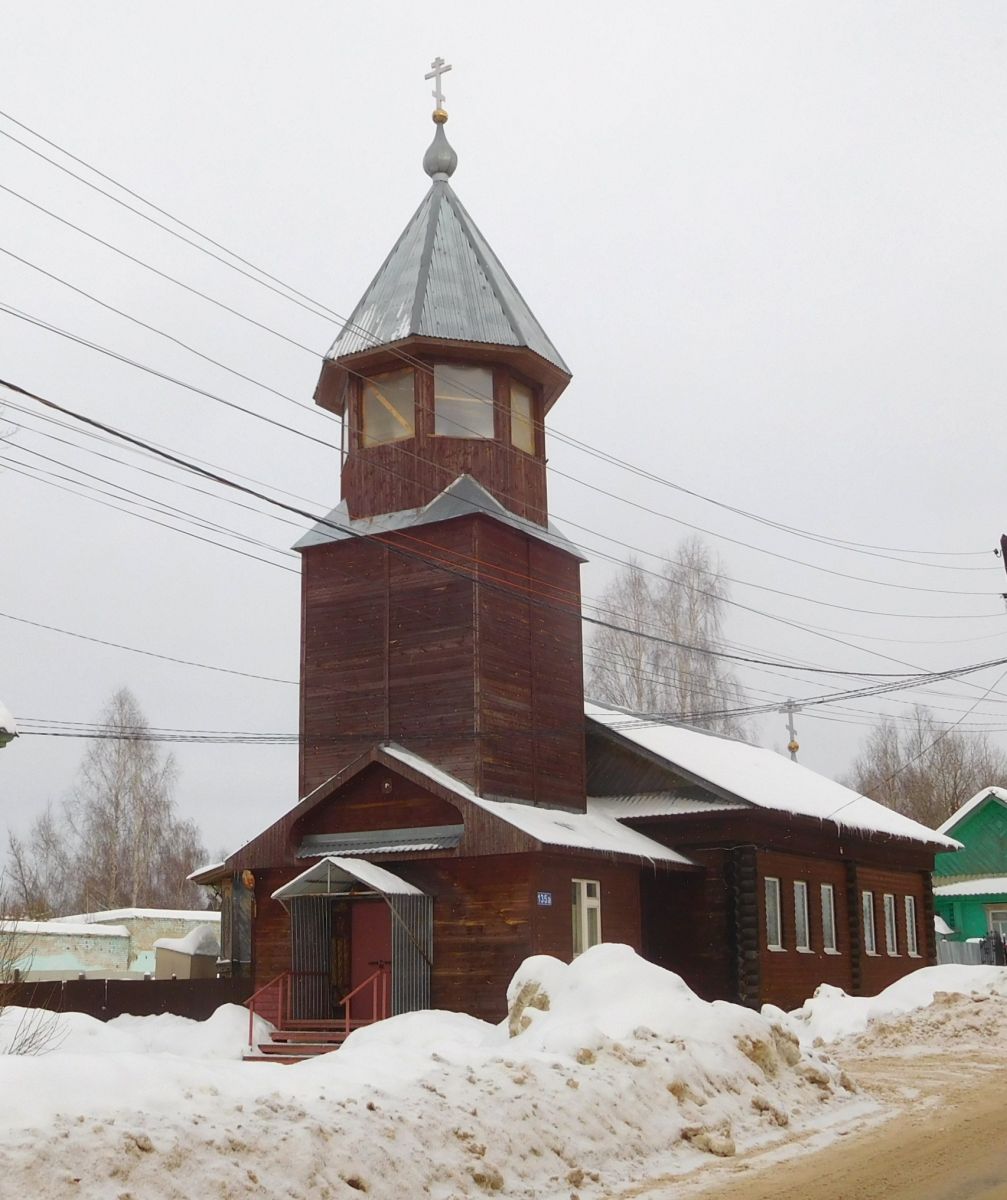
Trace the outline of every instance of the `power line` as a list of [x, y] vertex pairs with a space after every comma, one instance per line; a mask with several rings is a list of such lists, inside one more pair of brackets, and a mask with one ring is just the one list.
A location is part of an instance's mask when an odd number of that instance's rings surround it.
[[[222, 486], [230, 488], [353, 538], [367, 538], [365, 534], [330, 519], [268, 496], [245, 485], [159, 449], [141, 439], [50, 400], [9, 381], [0, 379], [0, 386], [122, 440], [146, 450], [168, 461], [214, 481]], [[735, 661], [782, 667], [789, 665], [782, 662], [732, 654], [653, 635], [643, 634], [593, 617], [583, 616], [585, 622], [622, 633], [630, 633], [649, 640]], [[443, 561], [385, 542], [387, 549], [397, 555], [431, 564], [446, 573], [471, 581], [473, 577]], [[850, 671], [842, 669], [824, 669], [805, 666], [800, 669], [849, 676], [867, 676], [876, 680], [887, 673]], [[529, 602], [557, 611], [570, 612], [570, 605], [550, 603], [529, 597]], [[410, 541], [443, 553], [441, 549], [400, 531], [401, 535]], [[479, 580], [493, 590], [514, 591], [485, 580]], [[934, 673], [921, 672], [928, 680]], [[905, 673], [900, 673], [897, 678], [906, 679]]]
[[[214, 400], [226, 406], [291, 432], [330, 449], [340, 450], [335, 444], [255, 412], [195, 385], [139, 362], [101, 345], [88, 340], [14, 307], [0, 303], [0, 311], [6, 312], [10, 315], [77, 343], [151, 375], [209, 399]], [[854, 606], [843, 605], [828, 601], [823, 601], [776, 589], [727, 576], [719, 576], [730, 582], [766, 591], [813, 604], [873, 616], [892, 617], [903, 619], [936, 620], [963, 619], [955, 614], [917, 614], [889, 613], [882, 611], [861, 609]], [[1002, 614], [971, 614], [968, 619], [1002, 619]], [[757, 609], [748, 610], [787, 624], [793, 624], [786, 619], [774, 616]], [[984, 595], [987, 593], [974, 593], [949, 591], [945, 594], [960, 595]], [[627, 565], [621, 560], [607, 555], [602, 551], [594, 551], [615, 562]], [[623, 543], [606, 535], [600, 535], [613, 542], [630, 548], [627, 543]], [[726, 603], [745, 608], [739, 602], [728, 599]], [[380, 468], [394, 475], [398, 474], [385, 466]], [[664, 558], [649, 551], [642, 551], [653, 557]], [[585, 528], [574, 522], [566, 522], [577, 528]], [[614, 494], [606, 492], [602, 489], [595, 489], [615, 498]], [[749, 548], [759, 550], [758, 546]], [[663, 561], [675, 562], [665, 558]], [[903, 586], [886, 584], [885, 586]], [[792, 559], [788, 561], [799, 562]], [[908, 590], [921, 590], [911, 588]], [[988, 593], [992, 595], [1001, 593]], [[864, 650], [868, 653], [875, 652]]]
[[[258, 274], [253, 275], [153, 218], [89, 181], [6, 131], [0, 130], [4, 136], [61, 171], [110, 200], [126, 208], [142, 219], [152, 223], [165, 232], [235, 271], [317, 316], [323, 317], [327, 314], [349, 328], [353, 323], [328, 306], [306, 295], [185, 222], [97, 168], [82, 158], [77, 156], [4, 111], [0, 110], [0, 114], [19, 127], [160, 214], [251, 269]], [[887, 557], [891, 555], [922, 554], [938, 557], [975, 557], [985, 555], [984, 551], [969, 552], [959, 551], [955, 552], [923, 550], [912, 550], [861, 543], [812, 532], [753, 513], [692, 490], [598, 449], [557, 429], [552, 429], [553, 435], [575, 448], [645, 478], [769, 527], [839, 549], [866, 553], [874, 557]], [[62, 218], [10, 189], [6, 189], [22, 201], [38, 208], [54, 219], [70, 224]], [[945, 567], [941, 564], [927, 563], [915, 563], [914, 565], [939, 569], [987, 570], [996, 568]], [[164, 274], [143, 261], [134, 258], [133, 261], [184, 287], [189, 287], [180, 281]], [[397, 351], [397, 356], [425, 370], [429, 370], [428, 365]], [[203, 298], [220, 306], [220, 302], [202, 293], [196, 292]], [[126, 253], [109, 243], [101, 242], [116, 253]], [[230, 311], [243, 319], [252, 320], [245, 315], [224, 305]], [[86, 231], [70, 225], [85, 236], [95, 237]], [[701, 529], [710, 536], [719, 537], [725, 536]], [[358, 326], [352, 325], [366, 335], [370, 336], [366, 330]], [[750, 547], [761, 552], [772, 553], [760, 547]], [[893, 558], [892, 561], [907, 562], [906, 558]], [[283, 291], [271, 285], [279, 284]], [[269, 331], [283, 337], [273, 329]]]
[[96, 644], [173, 663], [249, 679], [297, 686], [297, 681], [239, 670], [159, 653], [141, 648], [111, 641], [59, 627], [28, 619], [4, 612], [0, 612], [0, 618]]

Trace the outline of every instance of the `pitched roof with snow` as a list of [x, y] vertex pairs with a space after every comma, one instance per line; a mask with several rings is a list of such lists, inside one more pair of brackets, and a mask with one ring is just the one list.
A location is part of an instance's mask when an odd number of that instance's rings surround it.
[[545, 527], [509, 511], [470, 474], [462, 474], [443, 491], [422, 507], [352, 519], [347, 504], [343, 501], [295, 543], [294, 549], [301, 550], [317, 545], [345, 540], [354, 537], [374, 536], [481, 513], [567, 552], [582, 561], [587, 561], [582, 551], [563, 534], [551, 520]]
[[772, 751], [709, 732], [666, 723], [621, 709], [589, 702], [584, 706], [589, 719], [604, 729], [666, 763], [673, 771], [729, 799], [741, 800], [761, 808], [834, 822], [837, 826], [863, 832], [883, 834], [958, 850], [957, 842]]
[[435, 178], [429, 190], [329, 350], [327, 359], [336, 360], [416, 335], [487, 344], [526, 347], [569, 375], [569, 369], [478, 228], [462, 205], [446, 178]]
[[994, 786], [989, 786], [982, 789], [966, 802], [942, 824], [937, 829], [938, 834], [946, 834], [967, 816], [988, 799], [995, 799], [1007, 805], [1007, 789]]
[[221, 916], [219, 911], [205, 910], [179, 910], [148, 908], [124, 908], [113, 910], [107, 910], [56, 917], [54, 921], [60, 923], [91, 923], [102, 924], [132, 919], [190, 920], [204, 922], [220, 922]]
[[1007, 893], [1007, 876], [982, 876], [933, 887], [933, 893], [935, 897], [943, 897], [964, 896]]
[[585, 814], [555, 809], [547, 809], [515, 801], [491, 800], [480, 796], [469, 786], [430, 763], [419, 755], [396, 744], [384, 744], [381, 750], [393, 759], [413, 769], [482, 810], [544, 844], [607, 853], [629, 855], [649, 860], [692, 866], [691, 861], [675, 851], [636, 831], [625, 827], [605, 811], [597, 811], [590, 806]]

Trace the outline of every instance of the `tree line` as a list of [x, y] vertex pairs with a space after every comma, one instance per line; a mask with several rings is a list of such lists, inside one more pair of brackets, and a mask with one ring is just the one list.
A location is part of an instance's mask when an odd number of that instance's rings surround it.
[[[662, 572], [648, 571], [634, 558], [613, 579], [599, 599], [600, 615], [621, 629], [600, 629], [588, 644], [585, 673], [588, 695], [599, 701], [744, 739], [751, 736], [746, 724], [731, 712], [747, 706], [745, 691], [734, 672], [714, 652], [726, 648], [723, 635], [728, 591], [721, 562], [698, 537], [682, 541]], [[942, 824], [966, 801], [988, 785], [1007, 785], [1007, 755], [983, 732], [966, 732], [941, 723], [927, 707], [916, 705], [903, 718], [885, 717], [868, 732], [842, 784], [932, 828]]]
[[59, 803], [51, 802], [22, 838], [9, 830], [5, 896], [8, 914], [33, 919], [122, 908], [206, 908], [206, 892], [186, 879], [207, 858], [197, 824], [179, 816], [173, 794], [179, 773], [173, 754], [162, 754], [150, 736], [150, 726], [134, 695], [125, 687], [114, 694], [100, 716], [104, 735], [88, 744], [72, 792]]

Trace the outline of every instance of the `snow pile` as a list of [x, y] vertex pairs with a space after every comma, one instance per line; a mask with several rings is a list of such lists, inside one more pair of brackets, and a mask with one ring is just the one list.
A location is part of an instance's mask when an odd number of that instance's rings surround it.
[[[45, 1032], [40, 1039], [44, 1053], [58, 1052], [58, 1056], [159, 1054], [177, 1056], [185, 1059], [240, 1060], [248, 1045], [248, 1011], [239, 1005], [228, 1004], [222, 1006], [205, 1022], [169, 1014], [140, 1017], [125, 1015], [103, 1022], [86, 1014], [75, 1012], [51, 1013], [11, 1006], [0, 1011], [0, 1054], [9, 1054], [18, 1033], [30, 1025]], [[272, 1027], [260, 1018], [256, 1018], [255, 1040], [266, 1040]], [[67, 1070], [77, 1070], [71, 1062]]]
[[[763, 1016], [785, 1023], [805, 1047], [831, 1043], [865, 1034], [877, 1045], [892, 1045], [894, 1025], [902, 1029], [904, 1042], [915, 1032], [915, 1040], [947, 1045], [953, 1038], [950, 1009], [971, 1010], [971, 997], [975, 996], [1001, 1002], [989, 1004], [985, 1011], [1003, 1017], [1007, 1012], [1007, 968], [945, 964], [922, 968], [904, 977], [873, 997], [851, 997], [840, 988], [822, 984], [803, 1007], [787, 1015], [770, 1005], [762, 1007]], [[936, 1006], [935, 1012], [923, 1014], [930, 1006]]]
[[208, 955], [216, 957], [219, 953], [219, 929], [210, 924], [204, 924], [194, 928], [181, 938], [159, 938], [154, 943], [154, 948], [172, 951], [189, 956]]
[[365, 1194], [377, 1200], [419, 1195], [448, 1200], [490, 1195], [593, 1200], [650, 1172], [684, 1170], [795, 1130], [841, 1121], [865, 1110], [841, 1072], [819, 1052], [803, 1050], [783, 1024], [735, 1005], [702, 1002], [677, 977], [641, 960], [628, 947], [608, 945], [592, 948], [569, 966], [550, 958], [529, 959], [511, 982], [509, 1021], [497, 1027], [457, 1013], [424, 1012], [405, 1015], [353, 1033], [341, 1050], [294, 1067], [208, 1060], [206, 1045], [231, 1045], [227, 1011], [205, 1042], [165, 1018], [109, 1021], [104, 1037], [128, 1040], [130, 1049], [101, 1048], [101, 1035], [76, 1021], [60, 1051], [38, 1058], [0, 1058], [0, 1155], [11, 1192], [46, 1199], [66, 1195], [168, 1200], [206, 1193], [226, 1199], [262, 1195], [319, 1200]]

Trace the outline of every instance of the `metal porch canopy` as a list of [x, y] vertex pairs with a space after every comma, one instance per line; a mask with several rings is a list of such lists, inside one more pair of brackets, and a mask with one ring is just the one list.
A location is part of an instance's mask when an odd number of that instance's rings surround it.
[[301, 1017], [326, 1016], [325, 985], [320, 976], [328, 974], [331, 931], [331, 901], [350, 891], [356, 882], [380, 894], [390, 910], [392, 921], [392, 958], [391, 1003], [393, 1015], [430, 1007], [433, 952], [433, 897], [382, 867], [360, 859], [329, 856], [320, 860], [271, 895], [289, 909], [291, 917], [292, 970], [305, 976], [295, 1002]]
[[386, 896], [422, 896], [423, 892], [382, 867], [360, 859], [326, 856], [272, 894], [272, 898], [281, 902], [298, 897], [335, 895], [344, 894], [356, 881]]

